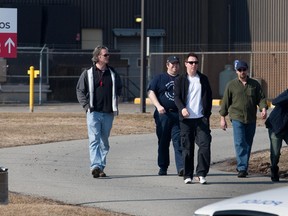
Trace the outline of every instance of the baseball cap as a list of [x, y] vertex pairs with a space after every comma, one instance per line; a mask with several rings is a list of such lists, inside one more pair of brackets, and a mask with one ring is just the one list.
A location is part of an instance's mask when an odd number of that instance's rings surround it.
[[167, 58], [167, 62], [169, 62], [173, 64], [174, 63], [179, 63], [180, 62], [178, 57], [174, 56], [170, 56]]
[[234, 66], [235, 70], [240, 70], [238, 69], [242, 68], [248, 69], [248, 64], [246, 62], [239, 60], [235, 60], [234, 62]]

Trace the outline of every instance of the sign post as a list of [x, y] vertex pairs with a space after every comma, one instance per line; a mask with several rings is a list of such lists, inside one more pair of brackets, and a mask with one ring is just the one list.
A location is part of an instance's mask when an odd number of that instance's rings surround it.
[[15, 8], [0, 8], [0, 57], [7, 58], [16, 58], [17, 56], [17, 9]]

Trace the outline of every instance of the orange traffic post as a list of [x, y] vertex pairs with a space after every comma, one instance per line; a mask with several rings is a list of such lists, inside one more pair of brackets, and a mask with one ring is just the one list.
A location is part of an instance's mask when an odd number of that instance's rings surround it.
[[39, 70], [34, 70], [34, 67], [32, 66], [30, 66], [30, 70], [28, 70], [28, 74], [30, 75], [30, 82], [29, 99], [29, 104], [30, 112], [33, 112], [34, 110], [34, 78], [37, 78], [37, 75], [39, 75]]

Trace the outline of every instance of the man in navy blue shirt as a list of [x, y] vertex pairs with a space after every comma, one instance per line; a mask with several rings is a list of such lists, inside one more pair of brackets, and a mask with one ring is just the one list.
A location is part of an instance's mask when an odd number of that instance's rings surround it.
[[159, 175], [167, 175], [167, 169], [170, 164], [169, 149], [171, 138], [173, 143], [175, 155], [175, 160], [177, 172], [179, 176], [183, 176], [183, 167], [182, 152], [180, 138], [179, 116], [177, 107], [174, 102], [174, 82], [179, 73], [180, 65], [179, 59], [175, 56], [169, 56], [166, 63], [167, 72], [155, 76], [153, 80], [149, 83], [147, 91], [148, 91], [148, 96], [155, 107], [154, 117], [156, 125], [156, 133], [158, 140], [158, 157]]

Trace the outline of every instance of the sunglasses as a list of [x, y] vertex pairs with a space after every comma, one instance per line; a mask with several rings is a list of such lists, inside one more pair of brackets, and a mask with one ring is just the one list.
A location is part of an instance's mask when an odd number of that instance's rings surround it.
[[111, 56], [109, 55], [111, 54], [105, 54], [101, 56], [107, 57]]
[[244, 72], [248, 69], [244, 68], [241, 68], [236, 71], [243, 72]]
[[187, 63], [189, 63], [191, 65], [195, 64], [196, 65], [200, 62], [196, 61], [187, 61]]

